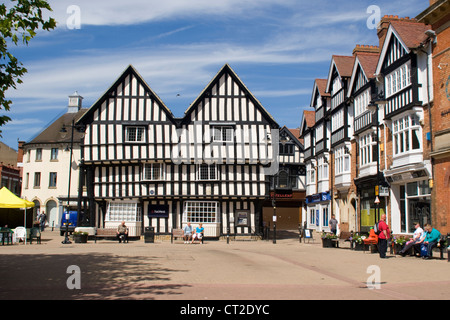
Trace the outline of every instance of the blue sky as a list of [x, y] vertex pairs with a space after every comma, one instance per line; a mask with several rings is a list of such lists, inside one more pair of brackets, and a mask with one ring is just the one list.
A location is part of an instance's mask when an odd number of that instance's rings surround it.
[[378, 45], [376, 30], [367, 27], [367, 20], [373, 18], [373, 12], [367, 10], [371, 6], [377, 6], [382, 14], [415, 17], [429, 6], [429, 0], [372, 1], [290, 0], [132, 0], [124, 1], [50, 0], [53, 11], [50, 15], [58, 20], [58, 28], [50, 32], [41, 32], [26, 46], [10, 48], [29, 71], [16, 90], [8, 90], [6, 96], [14, 101], [8, 114], [13, 120], [2, 128], [3, 136], [0, 140], [16, 150], [18, 140], [28, 141], [43, 130], [51, 121], [66, 112], [69, 95], [76, 91], [84, 97], [83, 106], [90, 107], [109, 87], [131, 63], [177, 117], [182, 117], [185, 111], [224, 64], [228, 63], [250, 90], [281, 126], [299, 127], [303, 110], [309, 106], [314, 79], [327, 77], [332, 54], [351, 55], [356, 44]]

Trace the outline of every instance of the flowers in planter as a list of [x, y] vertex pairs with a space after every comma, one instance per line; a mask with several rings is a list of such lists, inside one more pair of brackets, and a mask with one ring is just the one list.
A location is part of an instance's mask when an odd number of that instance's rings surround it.
[[393, 238], [393, 242], [398, 245], [402, 246], [410, 239], [407, 239], [403, 236], [394, 236]]
[[75, 235], [78, 236], [78, 235], [81, 236], [88, 236], [88, 232], [78, 231], [74, 231], [76, 232], [73, 232], [74, 237]]
[[350, 240], [357, 244], [363, 244], [365, 239], [366, 239], [366, 236], [362, 236], [358, 234], [354, 234], [352, 238], [350, 238]]
[[338, 238], [335, 234], [331, 233], [322, 232], [321, 238], [324, 239], [336, 239]]

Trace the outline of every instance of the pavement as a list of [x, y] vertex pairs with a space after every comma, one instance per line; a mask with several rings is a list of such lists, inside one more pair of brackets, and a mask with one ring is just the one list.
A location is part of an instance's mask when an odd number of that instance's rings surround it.
[[42, 234], [42, 244], [20, 244], [0, 247], [0, 300], [159, 300], [198, 301], [219, 300], [223, 301], [330, 300], [437, 300], [446, 300], [450, 295], [450, 263], [446, 260], [438, 260], [439, 254], [434, 252], [435, 259], [425, 260], [420, 258], [389, 255], [387, 259], [380, 259], [378, 254], [351, 250], [347, 243], [341, 242], [341, 248], [323, 248], [318, 240], [308, 243], [299, 243], [298, 239], [279, 239], [275, 245], [272, 241], [214, 241], [206, 240], [204, 244], [186, 244], [182, 242], [158, 241], [149, 244], [139, 240], [123, 244], [110, 240], [89, 241], [85, 244], [63, 244], [59, 231], [46, 230]]

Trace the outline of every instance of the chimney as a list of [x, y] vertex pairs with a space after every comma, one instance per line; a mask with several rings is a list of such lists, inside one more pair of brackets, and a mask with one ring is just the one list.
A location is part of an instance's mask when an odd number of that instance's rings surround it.
[[19, 163], [23, 163], [23, 143], [24, 145], [25, 141], [18, 141], [18, 149], [17, 162]]
[[353, 51], [353, 56], [355, 56], [359, 53], [373, 53], [378, 54], [380, 53], [380, 49], [378, 46], [370, 45], [356, 45], [356, 46]]
[[382, 48], [389, 26], [392, 21], [400, 21], [404, 22], [417, 23], [417, 19], [407, 17], [403, 18], [399, 18], [399, 16], [397, 15], [385, 15], [380, 21], [377, 27], [377, 33], [379, 40], [379, 47]]
[[82, 103], [83, 97], [79, 95], [77, 91], [76, 91], [71, 95], [69, 97], [69, 102], [68, 109], [68, 113], [75, 113], [79, 111], [82, 107]]

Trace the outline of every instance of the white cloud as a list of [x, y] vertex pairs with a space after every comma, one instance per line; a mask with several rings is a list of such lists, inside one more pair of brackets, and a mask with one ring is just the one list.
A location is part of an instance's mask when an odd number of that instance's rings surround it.
[[157, 0], [130, 0], [126, 1], [120, 0], [101, 1], [79, 0], [71, 1], [53, 0], [49, 1], [53, 9], [53, 15], [61, 25], [65, 24], [71, 13], [67, 13], [67, 8], [71, 5], [77, 5], [80, 9], [82, 25], [128, 25], [154, 21], [199, 16], [214, 16], [214, 17], [231, 15], [236, 16], [250, 11], [253, 15], [266, 8], [274, 6], [280, 6], [295, 2], [294, 0], [223, 0], [219, 1], [203, 0], [167, 0], [163, 1]]

